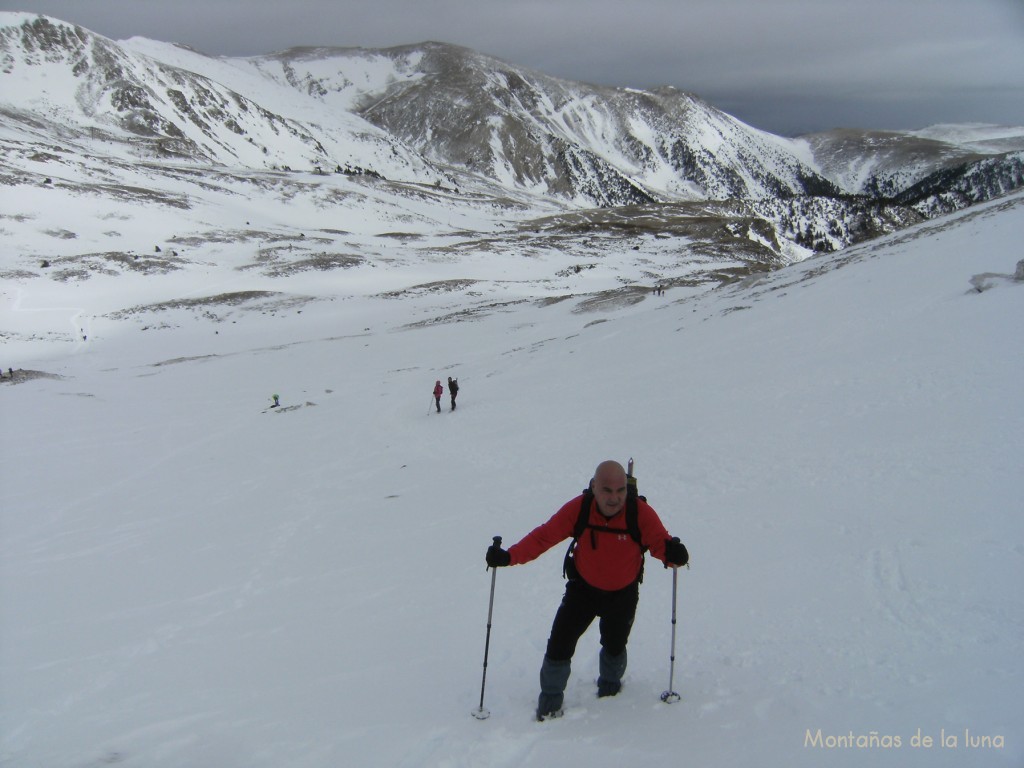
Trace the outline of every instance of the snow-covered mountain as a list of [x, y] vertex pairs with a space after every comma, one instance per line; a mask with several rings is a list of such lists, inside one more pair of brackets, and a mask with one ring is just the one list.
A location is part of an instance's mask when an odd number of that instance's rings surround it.
[[654, 92], [601, 88], [547, 77], [462, 48], [435, 43], [387, 52], [402, 61], [414, 61], [417, 75], [361, 102], [360, 114], [440, 162], [461, 166], [514, 185], [604, 205], [670, 200], [739, 199], [836, 191], [833, 186], [793, 152], [792, 145], [742, 124], [695, 97], [670, 89]]
[[420, 181], [439, 178], [418, 157], [497, 181], [511, 188], [593, 204], [618, 204], [670, 200], [745, 198], [837, 191], [783, 141], [752, 129], [691, 96], [669, 90], [657, 93], [595, 88], [544, 76], [456, 46], [434, 43], [377, 51], [357, 49], [301, 49], [245, 60], [216, 59], [137, 39], [122, 45], [56, 20], [9, 15], [2, 34], [8, 102], [13, 109], [95, 131], [118, 129], [155, 153], [248, 168], [367, 168], [386, 177]]
[[[0, 686], [0, 767], [491, 768], [566, 765], [1017, 767], [1022, 764], [1024, 498], [1024, 359], [1018, 337], [1024, 318], [1024, 190], [1011, 190], [1020, 130], [960, 125], [889, 137], [891, 152], [814, 137], [785, 139], [750, 130], [685, 94], [612, 91], [557, 81], [464, 50], [433, 44], [386, 51], [303, 50], [250, 59], [224, 59], [145, 39], [116, 43], [54, 19], [10, 13], [0, 16]], [[691, 552], [692, 568], [678, 574], [678, 646], [671, 646], [672, 576], [648, 560], [622, 694], [596, 700], [597, 642], [593, 628], [579, 643], [562, 722], [533, 723], [539, 662], [562, 588], [560, 546], [534, 563], [498, 572], [483, 723], [469, 716], [479, 703], [489, 584], [482, 554], [495, 534], [511, 544], [581, 489], [599, 460], [637, 458], [641, 490]], [[430, 389], [452, 375], [462, 384], [456, 412], [433, 412]], [[459, 135], [444, 110], [484, 122]], [[672, 670], [679, 703], [661, 703]], [[865, 194], [876, 177], [886, 194]]]
[[94, 138], [121, 139], [140, 152], [247, 168], [369, 172], [396, 179], [456, 185], [465, 173], [495, 182], [510, 190], [592, 206], [667, 201], [758, 199], [811, 195], [865, 194], [891, 198], [938, 170], [1022, 149], [1024, 130], [982, 128], [967, 136], [947, 132], [884, 134], [836, 132], [794, 141], [753, 129], [694, 96], [668, 88], [652, 92], [597, 87], [553, 78], [456, 46], [432, 43], [388, 49], [299, 49], [248, 59], [213, 58], [174, 45], [138, 39], [117, 43], [77, 27], [45, 17], [7, 13], [0, 28], [7, 115], [29, 122], [87, 129]]
[[941, 187], [941, 180], [952, 174], [960, 177], [973, 176], [976, 180], [975, 189], [980, 190], [974, 197], [990, 199], [984, 191], [988, 179], [1003, 177], [1001, 184], [1014, 188], [1021, 186], [1020, 171], [1024, 149], [1024, 133], [1021, 129], [984, 125], [951, 125], [910, 132], [894, 132], [839, 130], [803, 137], [824, 174], [835, 181], [845, 192], [878, 198], [919, 199], [923, 194], [912, 190]]
[[[164, 63], [81, 28], [44, 17], [6, 13], [0, 26], [0, 54], [3, 58], [5, 121], [65, 137], [77, 134], [108, 151], [119, 151], [135, 158], [179, 159], [239, 168], [268, 169], [289, 167], [361, 170], [360, 162], [372, 166], [375, 172], [397, 177], [434, 178], [424, 162], [392, 137], [345, 110], [322, 111], [314, 123], [309, 101], [290, 88], [275, 88], [274, 80], [234, 71], [232, 63], [180, 52], [178, 65]], [[209, 75], [179, 65], [188, 61], [208, 62]], [[215, 79], [218, 75], [237, 87], [233, 88]], [[258, 101], [245, 95], [248, 91], [257, 96]], [[155, 48], [179, 50], [169, 45]]]
[[[384, 50], [304, 49], [245, 59], [211, 57], [177, 45], [136, 38], [119, 43], [55, 19], [23, 13], [0, 13], [0, 164], [3, 170], [5, 278], [75, 280], [137, 272], [200, 276], [208, 263], [227, 263], [247, 277], [245, 290], [292, 294], [283, 276], [368, 265], [407, 268], [473, 250], [490, 254], [480, 271], [460, 268], [443, 279], [492, 286], [478, 300], [517, 301], [523, 294], [551, 301], [577, 291], [635, 296], [658, 284], [685, 288], [728, 281], [895, 231], [933, 215], [990, 198], [1020, 186], [1019, 130], [947, 125], [919, 135], [889, 135], [890, 152], [879, 152], [876, 143], [822, 136], [790, 140], [752, 129], [686, 93], [602, 88], [558, 80], [461, 48], [435, 43]], [[105, 305], [110, 313], [181, 299], [178, 281], [151, 280], [148, 295]], [[494, 261], [531, 260], [539, 270], [529, 285], [494, 282]], [[92, 200], [92, 214], [73, 220], [82, 199]], [[615, 283], [591, 279], [607, 265]], [[444, 230], [445, 240], [422, 238]]]

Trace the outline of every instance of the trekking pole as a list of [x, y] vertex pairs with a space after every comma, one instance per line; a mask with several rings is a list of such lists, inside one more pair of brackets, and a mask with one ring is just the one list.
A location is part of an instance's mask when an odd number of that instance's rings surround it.
[[[483, 663], [483, 668], [479, 707], [471, 712], [474, 717], [479, 720], [487, 719], [490, 715], [490, 711], [484, 708], [484, 696], [489, 649], [489, 643], [491, 631], [495, 584], [497, 568], [491, 568], [492, 574], [486, 632], [485, 649]], [[493, 545], [499, 548], [502, 540], [500, 536], [496, 536], [493, 539]]]
[[661, 700], [666, 703], [673, 703], [679, 701], [681, 697], [673, 688], [676, 645], [676, 628], [677, 620], [676, 613], [677, 595], [678, 567], [672, 569], [673, 571], [672, 594], [672, 608], [671, 621], [672, 625], [671, 640], [670, 671], [669, 687], [661, 696]]

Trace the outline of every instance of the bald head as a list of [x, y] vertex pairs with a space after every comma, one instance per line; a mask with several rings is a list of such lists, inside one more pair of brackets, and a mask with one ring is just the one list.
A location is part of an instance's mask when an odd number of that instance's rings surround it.
[[626, 497], [627, 486], [626, 471], [618, 462], [608, 460], [599, 464], [595, 471], [591, 485], [599, 511], [603, 516], [610, 518], [616, 515], [624, 508]]
[[624, 482], [626, 474], [624, 467], [619, 462], [611, 460], [607, 460], [600, 463], [597, 467], [594, 473], [594, 481], [597, 482], [599, 478], [608, 478], [620, 476]]

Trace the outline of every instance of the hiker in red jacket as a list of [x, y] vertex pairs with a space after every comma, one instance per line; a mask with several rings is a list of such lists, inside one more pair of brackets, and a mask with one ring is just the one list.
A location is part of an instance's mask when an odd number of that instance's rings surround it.
[[436, 380], [435, 386], [433, 390], [437, 412], [440, 412], [440, 399], [443, 394], [443, 387], [440, 380]]
[[[552, 625], [540, 673], [541, 692], [538, 701], [537, 720], [561, 716], [564, 694], [577, 641], [598, 616], [600, 637], [598, 697], [613, 696], [619, 692], [627, 661], [626, 646], [636, 611], [645, 549], [670, 568], [687, 564], [688, 552], [680, 540], [671, 538], [654, 509], [637, 496], [622, 465], [612, 460], [598, 465], [588, 491], [564, 504], [551, 518], [506, 550], [494, 543], [485, 553], [489, 568], [528, 563], [557, 544], [576, 535], [583, 505], [587, 504], [585, 527], [566, 559], [566, 589]], [[635, 520], [629, 508], [635, 503]]]

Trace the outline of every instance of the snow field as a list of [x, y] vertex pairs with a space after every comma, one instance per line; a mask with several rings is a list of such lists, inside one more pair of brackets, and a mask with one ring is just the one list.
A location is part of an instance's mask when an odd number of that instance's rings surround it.
[[[49, 349], [10, 364], [64, 375], [1, 387], [3, 504], [0, 568], [0, 765], [279, 766], [474, 766], [659, 764], [821, 766], [1017, 766], [1021, 761], [1024, 526], [1019, 515], [1024, 449], [1020, 285], [1007, 280], [980, 294], [969, 289], [973, 274], [1013, 272], [1024, 197], [1019, 194], [944, 222], [683, 301], [646, 301], [604, 313], [574, 313], [572, 300], [544, 307], [526, 303], [473, 320], [400, 330], [439, 306], [431, 296], [390, 303], [355, 295], [287, 321], [253, 313], [230, 327], [176, 317], [178, 327], [143, 332], [130, 325], [106, 328], [68, 355]], [[597, 630], [583, 636], [574, 664], [563, 721], [532, 723], [540, 658], [561, 590], [561, 546], [530, 565], [498, 571], [485, 703], [491, 719], [476, 721], [490, 579], [482, 557], [494, 534], [510, 545], [581, 489], [599, 460], [636, 458], [641, 491], [691, 551], [692, 569], [681, 571], [675, 687], [683, 701], [667, 706], [657, 699], [668, 684], [671, 576], [649, 557], [622, 695], [596, 700]], [[432, 413], [430, 389], [451, 374], [462, 385], [457, 412]], [[958, 746], [912, 747], [916, 731], [958, 735]], [[971, 746], [963, 731], [1000, 739], [1001, 746]], [[282, 409], [267, 411], [273, 392], [282, 395]]]

